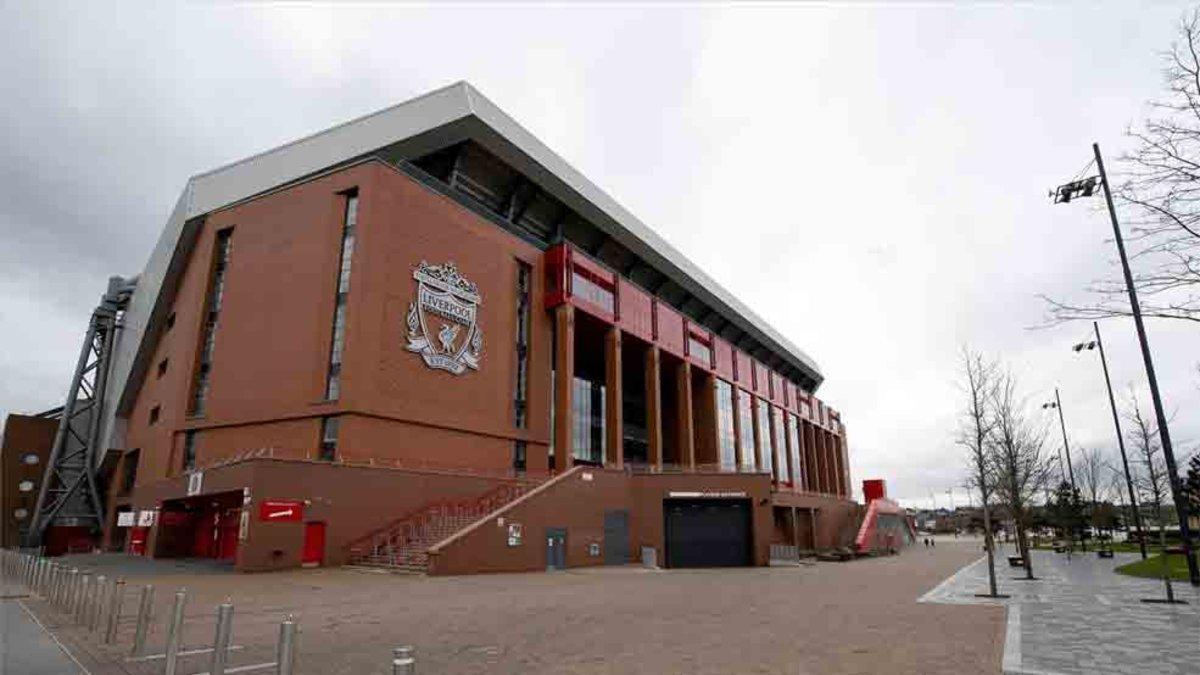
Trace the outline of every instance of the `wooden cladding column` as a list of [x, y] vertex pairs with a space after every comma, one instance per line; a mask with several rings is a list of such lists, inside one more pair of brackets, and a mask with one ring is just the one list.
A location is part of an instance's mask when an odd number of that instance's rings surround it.
[[825, 470], [825, 492], [832, 495], [836, 493], [837, 489], [835, 475], [836, 477], [836, 467], [830, 439], [830, 435], [824, 428], [818, 428], [817, 432], [820, 438]]
[[842, 463], [842, 468], [843, 494], [849, 499], [851, 495], [852, 487], [848, 454], [848, 446], [845, 434], [844, 427], [840, 427], [842, 432], [837, 438], [838, 448]]
[[819, 494], [824, 492], [824, 468], [819, 440], [819, 435], [813, 424], [805, 422], [806, 442], [810, 454], [812, 473], [810, 490]]
[[573, 466], [573, 404], [574, 342], [574, 307], [569, 304], [562, 304], [555, 309], [556, 342], [555, 347], [555, 425], [554, 429], [555, 469], [560, 472], [568, 470]]
[[740, 399], [744, 394], [740, 389], [735, 386], [731, 386], [732, 392], [733, 423], [735, 446], [735, 461], [737, 469], [740, 472], [747, 463], [745, 460], [747, 449], [743, 448], [742, 437], [742, 423], [739, 405]]
[[606, 418], [605, 422], [607, 455], [604, 464], [618, 468], [623, 467], [623, 404], [622, 381], [622, 338], [620, 329], [612, 325], [607, 331], [605, 338], [606, 398]]
[[830, 432], [826, 432], [830, 453], [832, 456], [831, 466], [833, 467], [834, 475], [833, 477], [834, 493], [839, 496], [844, 496], [843, 482], [842, 480], [843, 470], [841, 454], [838, 445], [838, 438]]
[[645, 363], [646, 419], [648, 458], [650, 465], [657, 470], [662, 469], [663, 449], [663, 438], [662, 431], [660, 377], [661, 358], [658, 346], [651, 345], [646, 352]]
[[677, 365], [676, 374], [678, 425], [678, 436], [681, 464], [690, 469], [695, 467], [694, 419], [693, 406], [693, 397], [690, 364], [685, 361]]

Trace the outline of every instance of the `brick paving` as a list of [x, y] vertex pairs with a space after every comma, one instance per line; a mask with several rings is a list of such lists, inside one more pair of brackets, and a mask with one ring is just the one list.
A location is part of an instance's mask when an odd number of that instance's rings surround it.
[[[216, 568], [161, 567], [172, 574], [155, 575], [155, 565], [133, 560], [126, 616], [132, 613], [138, 583], [156, 586], [156, 620], [149, 650], [161, 652], [164, 622], [175, 587], [186, 586], [190, 594], [184, 643], [193, 647], [212, 643], [214, 607], [227, 596], [235, 602], [234, 643], [246, 646], [233, 654], [231, 666], [271, 660], [280, 620], [292, 613], [300, 625], [298, 673], [328, 675], [386, 674], [392, 646], [414, 644], [423, 673], [999, 673], [1004, 639], [1004, 611], [1002, 607], [917, 603], [917, 598], [977, 556], [975, 545], [945, 542], [935, 550], [911, 549], [896, 557], [774, 568], [656, 571], [632, 567], [583, 569], [552, 573], [447, 577], [373, 573], [344, 569], [317, 569], [253, 575], [222, 573]], [[38, 600], [29, 604], [95, 675], [148, 675], [161, 672], [162, 665], [124, 661], [132, 633], [131, 620], [122, 623], [118, 649], [97, 645], [97, 639], [63, 622]], [[130, 561], [109, 557], [78, 560], [101, 565], [107, 575]], [[190, 675], [207, 670], [207, 657], [187, 657], [182, 673]]]
[[997, 576], [1000, 593], [1013, 596], [1003, 601], [975, 597], [974, 593], [987, 592], [986, 561], [981, 557], [922, 598], [921, 602], [1007, 606], [1009, 612], [1004, 673], [1151, 675], [1181, 675], [1200, 672], [1200, 592], [1186, 583], [1174, 583], [1176, 597], [1188, 601], [1188, 605], [1145, 604], [1140, 599], [1166, 597], [1162, 582], [1119, 575], [1111, 570], [1139, 558], [1137, 554], [1118, 552], [1113, 560], [1101, 560], [1093, 553], [1075, 553], [1069, 561], [1065, 555], [1034, 550], [1033, 568], [1038, 581], [1016, 581], [1023, 571], [1010, 568], [1002, 557], [998, 559]]

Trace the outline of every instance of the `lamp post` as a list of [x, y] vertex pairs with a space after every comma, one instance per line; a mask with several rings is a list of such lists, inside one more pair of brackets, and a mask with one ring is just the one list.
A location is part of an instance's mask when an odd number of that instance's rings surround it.
[[[1073, 473], [1073, 467], [1070, 455], [1069, 446], [1058, 388], [1056, 386], [1055, 391], [1055, 401], [1053, 401], [1042, 404], [1042, 409], [1057, 409], [1063, 438], [1063, 449], [1066, 456], [1066, 461], [1070, 483], [1073, 490], [1076, 489], [1076, 485]], [[1060, 455], [1060, 474], [1061, 472], [1061, 463], [1062, 459]]]
[[1073, 350], [1077, 353], [1087, 350], [1099, 349], [1100, 359], [1102, 366], [1114, 425], [1123, 466], [1124, 474], [1134, 522], [1139, 542], [1139, 547], [1142, 559], [1147, 559], [1147, 551], [1140, 513], [1135, 493], [1119, 420], [1119, 415], [1115, 404], [1106, 357], [1098, 327], [1098, 322], [1093, 321], [1095, 340], [1082, 342], [1073, 346]]
[[1165, 413], [1163, 406], [1135, 286], [1128, 260], [1099, 146], [1093, 142], [1094, 157], [1099, 175], [1071, 182], [1058, 187], [1053, 194], [1054, 203], [1067, 203], [1075, 196], [1093, 196], [1097, 184], [1102, 185], [1125, 282], [1151, 394], [1174, 504], [1180, 527], [1181, 541], [1189, 573], [1190, 584], [1200, 587], [1200, 569], [1192, 552], [1191, 536], [1187, 510], [1182, 504], [1181, 486]]

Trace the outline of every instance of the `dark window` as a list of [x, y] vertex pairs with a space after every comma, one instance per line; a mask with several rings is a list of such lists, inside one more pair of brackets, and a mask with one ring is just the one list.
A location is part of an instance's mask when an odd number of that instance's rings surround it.
[[528, 378], [529, 344], [531, 313], [531, 270], [527, 264], [518, 261], [517, 280], [517, 319], [516, 342], [516, 377], [514, 399], [515, 425], [519, 428], [526, 428], [528, 420]]
[[196, 439], [198, 432], [194, 430], [185, 431], [182, 459], [182, 471], [189, 471], [195, 468], [196, 462]]
[[175, 323], [176, 316], [175, 312], [171, 312], [168, 316], [165, 321], [165, 325], [164, 332], [170, 331], [173, 327]]
[[336, 290], [335, 310], [333, 315], [331, 345], [325, 395], [326, 401], [339, 399], [341, 383], [340, 376], [345, 342], [347, 299], [350, 288], [351, 266], [356, 237], [357, 211], [358, 198], [356, 193], [351, 193], [346, 196], [346, 202], [339, 256], [339, 268]]
[[324, 417], [322, 421], [321, 437], [319, 458], [324, 461], [334, 461], [337, 457], [337, 450], [340, 422], [340, 418], [336, 417]]
[[160, 361], [157, 367], [157, 378], [161, 378], [166, 372], [168, 368], [168, 359], [164, 359]]
[[513, 470], [520, 472], [525, 472], [527, 465], [527, 445], [526, 441], [520, 440], [514, 441], [513, 458]]
[[219, 315], [226, 284], [226, 275], [231, 252], [231, 242], [232, 228], [218, 231], [215, 246], [213, 276], [207, 300], [207, 312], [202, 329], [200, 354], [195, 377], [189, 409], [189, 414], [193, 416], [203, 416], [210, 386], [210, 374]]
[[140, 456], [140, 449], [135, 449], [126, 454], [124, 460], [123, 471], [121, 483], [122, 489], [122, 493], [128, 493], [132, 488], [136, 480], [137, 473]]
[[155, 424], [159, 420], [160, 414], [160, 406], [155, 406], [150, 410], [149, 417], [149, 422], [151, 425]]

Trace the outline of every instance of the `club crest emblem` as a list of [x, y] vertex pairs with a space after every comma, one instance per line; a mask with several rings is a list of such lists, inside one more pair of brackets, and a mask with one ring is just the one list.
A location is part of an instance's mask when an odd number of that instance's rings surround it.
[[467, 368], [478, 370], [482, 351], [482, 332], [477, 323], [477, 311], [481, 299], [476, 285], [460, 275], [453, 261], [439, 266], [422, 261], [412, 275], [418, 285], [416, 302], [410, 303], [406, 318], [408, 351], [420, 354], [428, 367], [447, 371], [456, 375], [462, 374]]

